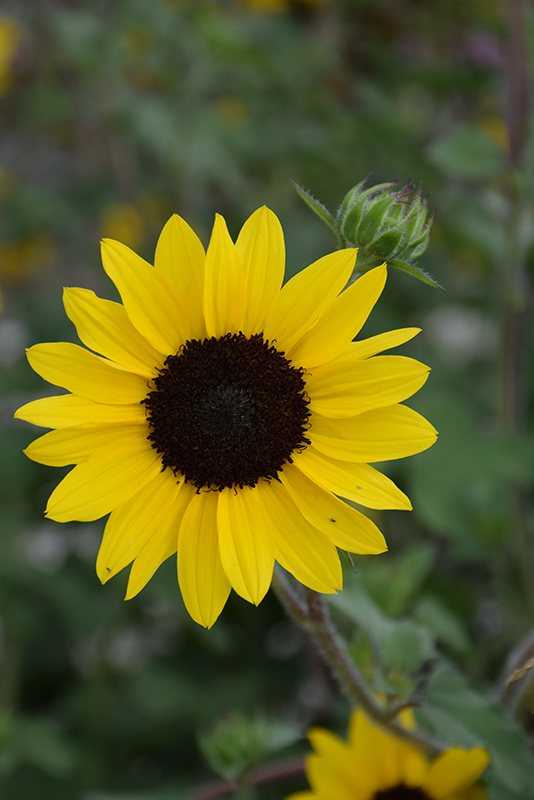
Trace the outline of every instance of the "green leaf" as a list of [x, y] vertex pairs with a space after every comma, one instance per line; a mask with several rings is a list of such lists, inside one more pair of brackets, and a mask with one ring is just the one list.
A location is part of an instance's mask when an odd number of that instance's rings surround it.
[[213, 769], [224, 778], [231, 780], [237, 779], [267, 755], [287, 747], [301, 738], [301, 731], [295, 725], [277, 720], [272, 720], [260, 715], [248, 717], [238, 712], [222, 718], [211, 731], [199, 737], [199, 745], [205, 757]]
[[[383, 605], [387, 613], [394, 616], [405, 613], [414, 596], [419, 592], [423, 583], [432, 572], [435, 562], [435, 548], [426, 542], [419, 545], [415, 545], [399, 557], [392, 563], [383, 565], [387, 584], [382, 587], [385, 601]], [[370, 571], [365, 577], [369, 582], [373, 579]]]
[[428, 153], [431, 161], [445, 171], [462, 178], [483, 180], [497, 176], [503, 171], [505, 164], [504, 154], [479, 127], [471, 123], [457, 125], [451, 132], [431, 144]]
[[336, 226], [333, 218], [326, 207], [293, 181], [290, 181], [301, 198], [333, 232], [337, 234]]
[[328, 601], [334, 608], [338, 609], [350, 619], [358, 624], [362, 629], [368, 633], [369, 638], [380, 648], [395, 627], [395, 622], [387, 617], [368, 594], [361, 583], [352, 582], [344, 588], [341, 594], [326, 597]]
[[416, 713], [426, 721], [437, 734], [451, 744], [463, 747], [483, 746], [491, 752], [492, 766], [501, 782], [515, 792], [530, 789], [534, 772], [534, 759], [520, 730], [514, 721], [506, 717], [502, 709], [489, 702], [487, 698], [473, 691], [462, 676], [449, 666], [442, 666], [430, 679], [427, 689], [427, 704]]
[[422, 269], [406, 262], [396, 259], [388, 260], [388, 266], [401, 270], [423, 282], [429, 285], [439, 289], [444, 292], [446, 291], [438, 282]]
[[433, 632], [441, 642], [457, 652], [467, 652], [470, 645], [469, 638], [459, 618], [455, 615], [435, 596], [425, 595], [419, 599], [414, 610], [414, 617], [421, 624]]
[[420, 666], [422, 662], [435, 656], [435, 651], [432, 633], [409, 620], [394, 620], [387, 617], [368, 594], [362, 584], [352, 583], [339, 595], [328, 598], [331, 605], [341, 611], [358, 624], [359, 628], [364, 631], [379, 653], [385, 669], [402, 675], [408, 676]]
[[386, 669], [407, 676], [415, 672], [423, 662], [434, 656], [435, 652], [430, 634], [410, 621], [406, 620], [398, 624], [390, 633], [386, 639], [382, 651], [382, 663]]

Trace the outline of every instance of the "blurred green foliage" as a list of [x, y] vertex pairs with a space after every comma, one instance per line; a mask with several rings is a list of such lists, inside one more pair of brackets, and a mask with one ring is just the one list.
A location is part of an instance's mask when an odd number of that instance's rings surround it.
[[[123, 604], [124, 576], [101, 588], [93, 570], [103, 523], [61, 525], [43, 520], [43, 508], [60, 473], [26, 460], [21, 452], [36, 432], [11, 420], [16, 407], [48, 391], [26, 365], [22, 349], [36, 342], [76, 338], [61, 308], [61, 285], [85, 286], [109, 298], [112, 290], [99, 265], [98, 237], [117, 237], [151, 260], [158, 232], [170, 214], [178, 211], [207, 239], [215, 211], [224, 214], [234, 235], [253, 209], [266, 203], [280, 216], [287, 238], [289, 275], [335, 247], [333, 236], [296, 197], [289, 177], [334, 209], [350, 187], [373, 171], [372, 181], [421, 180], [438, 212], [429, 248], [419, 263], [448, 290], [446, 296], [395, 271], [363, 334], [368, 335], [396, 327], [421, 326], [424, 332], [401, 352], [423, 359], [434, 371], [414, 404], [440, 430], [440, 441], [427, 453], [386, 469], [415, 503], [413, 513], [387, 512], [376, 516], [391, 547], [386, 556], [358, 560], [333, 608], [357, 662], [380, 690], [421, 700], [420, 724], [459, 744], [484, 741], [495, 754], [489, 794], [495, 800], [529, 797], [527, 740], [534, 735], [530, 673], [506, 691], [503, 679], [523, 663], [521, 647], [533, 626], [532, 496], [533, 464], [531, 338], [527, 325], [532, 248], [531, 145], [527, 141], [523, 171], [508, 166], [506, 121], [506, 4], [491, 0], [343, 0], [266, 3], [231, 0], [92, 0], [5, 0], [0, 27], [0, 101], [2, 105], [0, 148], [0, 284], [3, 290], [0, 342], [2, 448], [0, 460], [0, 792], [6, 800], [159, 800], [184, 797], [214, 777], [200, 755], [194, 737], [234, 710], [253, 720], [258, 712], [304, 731], [309, 724], [343, 724], [347, 711], [306, 639], [292, 627], [271, 595], [256, 609], [234, 597], [209, 633], [195, 625], [183, 610], [172, 562], [165, 565], [136, 600]], [[279, 798], [305, 783], [299, 775], [260, 786], [261, 799]], [[305, 751], [302, 742], [280, 752], [279, 758]], [[526, 8], [525, 25], [532, 40], [532, 8]]]

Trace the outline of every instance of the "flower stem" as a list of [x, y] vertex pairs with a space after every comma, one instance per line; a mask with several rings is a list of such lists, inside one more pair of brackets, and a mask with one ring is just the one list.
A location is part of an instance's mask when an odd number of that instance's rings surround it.
[[406, 704], [389, 706], [377, 702], [371, 689], [349, 655], [331, 619], [321, 594], [309, 589], [305, 589], [306, 604], [295, 592], [286, 578], [277, 567], [273, 577], [273, 588], [279, 599], [293, 621], [309, 635], [326, 664], [328, 665], [340, 688], [354, 706], [360, 706], [372, 720], [400, 738], [409, 741], [428, 752], [437, 753], [445, 749], [445, 745], [423, 731], [405, 728], [395, 717], [398, 712]]

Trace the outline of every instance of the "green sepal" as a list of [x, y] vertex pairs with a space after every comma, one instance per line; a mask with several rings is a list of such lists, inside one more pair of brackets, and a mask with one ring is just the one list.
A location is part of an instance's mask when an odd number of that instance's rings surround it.
[[369, 175], [353, 187], [345, 196], [340, 206], [336, 219], [336, 224], [343, 223], [347, 214], [351, 209], [355, 201], [355, 198], [359, 195], [361, 190], [369, 178]]
[[360, 224], [357, 233], [358, 241], [364, 244], [369, 244], [373, 242], [378, 232], [380, 232], [383, 221], [389, 209], [398, 200], [394, 194], [383, 198], [374, 203], [369, 209]]
[[338, 233], [334, 219], [326, 207], [293, 181], [290, 181], [301, 198], [334, 233]]
[[447, 292], [439, 283], [423, 270], [413, 265], [398, 259], [392, 259], [387, 262], [389, 267], [393, 267], [399, 269], [429, 285], [439, 289], [444, 292]]
[[355, 244], [356, 240], [356, 235], [349, 235], [349, 231], [356, 234], [361, 221], [364, 209], [363, 203], [356, 203], [348, 211], [342, 223], [339, 222], [339, 217], [337, 224], [340, 234], [344, 236], [346, 240], [352, 244]]
[[394, 255], [402, 241], [404, 237], [403, 225], [401, 224], [382, 233], [373, 243], [373, 253], [380, 259], [386, 260]]
[[363, 191], [363, 187], [369, 176], [354, 187], [350, 191], [345, 197], [342, 203], [336, 218], [336, 225], [341, 234], [347, 238], [345, 231], [349, 227], [355, 232], [366, 206], [365, 201], [375, 195], [389, 191], [394, 184], [390, 182], [372, 186]]

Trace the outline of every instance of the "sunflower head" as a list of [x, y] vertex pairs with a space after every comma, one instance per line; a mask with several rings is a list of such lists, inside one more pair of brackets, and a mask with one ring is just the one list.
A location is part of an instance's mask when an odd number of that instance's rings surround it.
[[281, 224], [272, 212], [262, 207], [247, 220], [234, 243], [221, 216], [217, 216], [207, 251], [187, 223], [175, 214], [165, 226], [157, 244], [154, 267], [118, 241], [103, 240], [103, 267], [120, 292], [121, 303], [101, 299], [86, 289], [65, 288], [64, 305], [84, 347], [69, 343], [38, 344], [27, 351], [30, 364], [41, 376], [67, 393], [34, 401], [19, 409], [15, 416], [53, 430], [31, 443], [25, 453], [35, 461], [52, 466], [75, 466], [51, 494], [45, 514], [58, 522], [95, 520], [109, 514], [97, 560], [97, 572], [103, 583], [132, 562], [126, 598], [136, 596], [166, 558], [176, 555], [178, 578], [186, 606], [193, 619], [209, 628], [222, 610], [231, 589], [257, 605], [268, 590], [276, 561], [307, 587], [330, 594], [342, 588], [342, 575], [337, 546], [358, 554], [377, 554], [387, 549], [381, 533], [371, 520], [354, 507], [410, 509], [408, 497], [369, 463], [416, 454], [433, 444], [437, 432], [418, 414], [401, 403], [424, 384], [429, 369], [411, 358], [377, 354], [410, 340], [419, 330], [410, 327], [354, 342], [385, 285], [385, 264], [348, 285], [356, 254], [352, 248], [326, 255], [284, 284], [285, 249]]
[[[291, 795], [287, 800], [398, 800], [486, 800], [487, 796], [483, 789], [475, 785], [489, 763], [488, 752], [481, 748], [470, 749], [450, 748], [431, 760], [416, 746], [392, 735], [374, 725], [360, 709], [352, 712], [349, 725], [348, 740], [344, 741], [326, 729], [312, 729], [308, 735], [314, 751], [306, 760], [306, 773], [311, 790]], [[409, 711], [402, 714], [402, 722], [407, 727], [414, 727], [413, 715]]]

